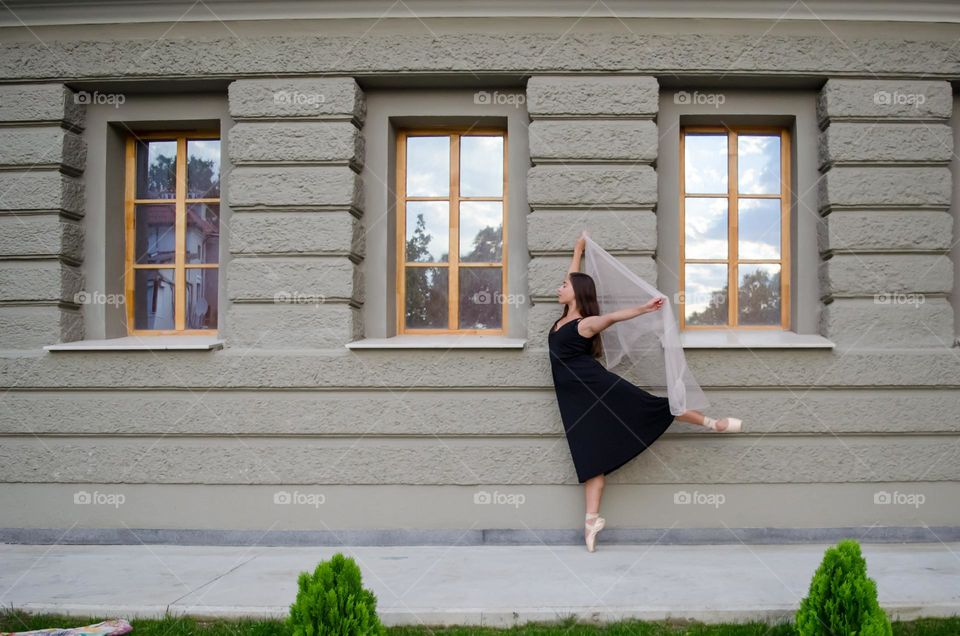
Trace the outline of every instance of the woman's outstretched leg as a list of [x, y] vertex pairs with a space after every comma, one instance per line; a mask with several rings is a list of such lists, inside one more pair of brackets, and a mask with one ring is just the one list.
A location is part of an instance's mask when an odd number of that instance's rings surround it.
[[695, 410], [687, 410], [675, 418], [682, 421], [699, 425], [704, 425], [704, 414]]
[[[676, 419], [686, 422], [703, 426], [707, 426], [704, 414], [699, 411], [693, 410], [688, 410], [680, 415], [676, 416]], [[716, 431], [722, 431], [726, 429], [728, 425], [727, 418], [723, 418], [716, 423]]]

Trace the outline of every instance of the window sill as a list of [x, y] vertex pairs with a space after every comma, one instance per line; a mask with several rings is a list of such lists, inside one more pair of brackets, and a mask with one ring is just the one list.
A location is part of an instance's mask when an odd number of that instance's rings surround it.
[[523, 349], [526, 343], [525, 339], [500, 336], [470, 335], [418, 335], [405, 334], [388, 338], [374, 338], [358, 340], [345, 344], [348, 349], [498, 349]]
[[207, 350], [222, 349], [224, 341], [214, 336], [175, 336], [131, 336], [99, 340], [84, 340], [43, 346], [44, 350], [57, 352], [64, 351], [142, 351], [183, 350]]
[[814, 334], [798, 334], [792, 331], [770, 330], [699, 329], [680, 332], [681, 345], [685, 349], [744, 349], [748, 348], [793, 349], [834, 349], [835, 343], [821, 336]]

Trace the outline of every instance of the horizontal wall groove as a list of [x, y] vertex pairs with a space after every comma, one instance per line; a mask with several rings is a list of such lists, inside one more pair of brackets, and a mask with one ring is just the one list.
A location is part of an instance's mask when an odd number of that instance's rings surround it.
[[231, 159], [231, 165], [235, 166], [254, 167], [305, 167], [324, 166], [349, 167], [358, 173], [362, 170], [362, 165], [355, 161], [343, 160], [303, 160], [299, 161], [277, 160], [268, 160], [250, 161]]
[[[535, 114], [530, 115], [531, 121], [569, 121], [573, 122], [586, 121], [604, 121], [619, 122], [642, 121], [656, 121], [657, 113], [651, 113], [648, 115], [641, 115], [637, 114], [620, 116], [608, 115], [591, 115], [587, 114], [579, 115], [575, 114], [563, 115]], [[623, 77], [620, 75], [611, 75], [615, 77]]]
[[890, 168], [913, 167], [950, 167], [951, 160], [937, 160], [923, 161], [913, 160], [895, 161], [838, 160], [822, 163], [818, 167], [821, 172], [826, 172], [835, 167], [861, 167]]
[[[191, 389], [183, 389], [175, 385], [145, 385], [120, 388], [90, 385], [59, 388], [55, 386], [22, 387], [15, 385], [0, 384], [0, 389], [7, 393], [18, 391], [73, 391], [81, 393], [119, 391], [140, 392], [165, 392], [181, 390], [195, 394], [206, 394], [212, 392], [252, 391], [262, 393], [313, 392], [365, 392], [373, 390], [403, 394], [418, 391], [542, 391], [551, 392], [555, 390], [552, 384], [533, 385], [432, 385], [424, 384], [416, 386], [403, 385], [323, 386], [305, 384], [281, 386], [241, 385], [226, 387], [215, 385], [196, 385]], [[723, 385], [713, 385], [700, 382], [701, 388], [708, 391], [794, 391], [803, 394], [817, 390], [825, 391], [852, 390], [880, 392], [925, 390], [954, 391], [960, 388], [960, 384], [946, 384], [856, 385], [840, 384], [744, 386], [735, 384]], [[171, 352], [159, 351], [56, 353], [43, 352], [34, 354], [32, 350], [0, 350], [0, 359], [32, 359], [39, 360], [46, 356], [69, 357], [100, 355], [108, 358], [126, 355], [141, 356], [151, 354], [161, 358]], [[330, 357], [332, 351], [340, 356], [339, 349], [296, 350], [282, 349], [256, 351], [274, 353], [276, 358], [289, 357], [289, 353], [306, 354], [315, 354], [319, 357]], [[939, 352], [954, 356], [958, 355], [947, 347], [922, 350], [914, 347], [906, 351], [924, 354]], [[224, 350], [219, 351], [182, 352], [181, 355], [197, 356], [204, 355], [225, 355]], [[239, 347], [236, 358], [247, 355], [247, 348]], [[875, 351], [886, 353], [894, 350], [883, 348]], [[637, 385], [651, 392], [651, 386]], [[766, 350], [753, 348], [753, 352]], [[439, 350], [442, 356], [447, 351]], [[363, 349], [352, 350], [360, 353]], [[2, 355], [11, 353], [20, 355]]]
[[[399, 70], [387, 67], [371, 70], [354, 68], [335, 71], [316, 69], [306, 76], [302, 74], [290, 75], [275, 71], [218, 73], [212, 72], [171, 74], [167, 73], [145, 73], [135, 76], [137, 82], [176, 79], [181, 81], [282, 80], [298, 78], [315, 80], [351, 77], [358, 80], [366, 78], [381, 79], [386, 71], [398, 77], [432, 79], [439, 75], [462, 73], [478, 77], [492, 77], [499, 80], [506, 74], [519, 77], [545, 74], [568, 77], [651, 77], [688, 78], [692, 81], [699, 81], [703, 76], [740, 78], [787, 78], [791, 80], [807, 80], [821, 82], [828, 78], [852, 80], [916, 80], [919, 72], [879, 71], [867, 75], [860, 71], [829, 69], [814, 73], [791, 69], [754, 67], [750, 68], [711, 67], [707, 66], [672, 70], [665, 76], [662, 66], [637, 70], [635, 63], [632, 68], [615, 69], [605, 68], [571, 70], [555, 66], [525, 67], [494, 71], [464, 66], [456, 68], [432, 69], [419, 71]], [[131, 78], [127, 75], [99, 74], [80, 74], [65, 78], [59, 73], [55, 75], [26, 75], [4, 78], [0, 84], [20, 84], [77, 81], [130, 82]], [[958, 73], [923, 70], [923, 79], [927, 81], [954, 81]], [[263, 118], [247, 117], [236, 121], [263, 121]], [[555, 44], [555, 34], [546, 34], [550, 39], [544, 44]], [[886, 47], [894, 46], [888, 39], [883, 42]], [[283, 117], [281, 121], [300, 119], [295, 117]], [[730, 34], [723, 34], [724, 39], [729, 39]], [[309, 121], [324, 121], [310, 117]], [[55, 43], [71, 45], [75, 42]], [[746, 36], [754, 39], [755, 35]]]
[[43, 208], [35, 209], [0, 209], [0, 217], [7, 216], [15, 217], [22, 216], [34, 216], [57, 215], [64, 217], [65, 219], [81, 221], [84, 219], [84, 213], [82, 210], [78, 212], [74, 212], [63, 209]]
[[245, 298], [232, 300], [231, 303], [239, 305], [301, 305], [324, 304], [350, 304], [358, 302], [354, 299], [346, 297], [334, 296], [325, 296], [322, 302], [317, 303], [311, 302], [296, 302], [288, 301], [286, 302], [267, 297], [255, 298]]
[[[317, 123], [330, 122], [347, 122], [352, 123], [360, 129], [364, 123], [355, 117], [346, 115], [342, 116], [332, 115], [327, 115], [319, 117], [296, 116], [274, 117], [261, 117], [239, 116], [234, 115], [230, 118], [237, 123], [290, 123], [313, 122]], [[248, 77], [251, 79], [288, 79], [287, 76], [280, 75], [262, 76], [261, 75]], [[311, 77], [312, 80], [320, 77], [329, 78], [330, 76], [320, 73]], [[241, 75], [231, 75], [229, 79], [248, 79]]]
[[[932, 298], [949, 298], [947, 292], [907, 292], [899, 291], [895, 292], [889, 291], [879, 291], [870, 293], [857, 293], [843, 292], [833, 293], [821, 296], [821, 300], [830, 299], [873, 299], [877, 296], [882, 296], [892, 294], [902, 295], [917, 294]], [[886, 350], [895, 352], [898, 351], [911, 351], [915, 347], [905, 348], [887, 348]]]
[[46, 170], [57, 171], [67, 176], [74, 177], [82, 177], [83, 171], [78, 169], [72, 168], [60, 162], [37, 162], [32, 164], [0, 164], [0, 172], [19, 172], [37, 170]]
[[937, 211], [949, 211], [950, 207], [946, 205], [922, 204], [828, 204], [820, 207], [818, 211], [822, 217], [834, 211], [840, 212], [845, 210], [858, 211], [873, 211], [886, 210], [907, 211], [914, 210]]
[[47, 253], [17, 254], [6, 254], [0, 253], [0, 262], [11, 261], [49, 261], [56, 260], [64, 264], [76, 267], [82, 266], [84, 261], [73, 259], [54, 252]]
[[348, 258], [356, 263], [360, 262], [364, 259], [363, 255], [357, 252], [345, 250], [329, 251], [274, 251], [270, 252], [262, 251], [256, 251], [230, 252], [231, 259], [268, 258], [327, 257], [344, 257]]
[[623, 159], [613, 159], [597, 158], [593, 159], [581, 158], [548, 158], [532, 157], [531, 162], [535, 165], [558, 165], [569, 166], [588, 165], [593, 166], [597, 165], [612, 166], [634, 166], [647, 165], [652, 167], [656, 161], [652, 160], [640, 160], [636, 161]]
[[566, 204], [551, 204], [547, 205], [537, 204], [530, 204], [531, 213], [538, 212], [545, 212], [566, 211], [575, 212], [580, 211], [603, 210], [630, 211], [648, 209], [655, 210], [656, 202], [650, 202], [625, 204], [619, 203], [607, 203], [599, 201], [591, 204], [580, 204], [576, 203]]
[[[61, 128], [69, 132], [80, 134], [84, 133], [84, 128], [64, 120], [25, 120], [23, 121], [0, 121], [0, 128], [48, 128], [52, 126]], [[0, 80], [0, 84], [10, 83], [9, 82]], [[14, 82], [18, 84], [22, 82]]]
[[[820, 130], [824, 130], [832, 123], [857, 123], [880, 124], [894, 123], [895, 124], [948, 124], [950, 121], [949, 117], [941, 118], [937, 117], [919, 118], [901, 118], [894, 116], [887, 117], [877, 116], [873, 117], [867, 116], [832, 116], [820, 120]], [[908, 77], [907, 79], [917, 79], [914, 77]]]
[[[0, 431], [0, 438], [31, 440], [36, 438], [53, 439], [75, 439], [81, 441], [91, 439], [123, 439], [164, 440], [185, 439], [224, 440], [239, 439], [276, 440], [362, 440], [367, 442], [406, 440], [473, 441], [496, 440], [533, 441], [566, 439], [562, 432], [538, 435], [528, 434], [499, 434], [369, 433], [254, 433], [168, 433], [159, 431], [154, 433], [105, 433], [39, 432], [32, 431], [12, 432]], [[727, 438], [745, 439], [778, 438], [804, 438], [823, 439], [826, 434], [830, 439], [845, 438], [894, 438], [901, 440], [912, 438], [942, 437], [960, 439], [960, 430], [919, 431], [899, 432], [866, 430], [860, 431], [834, 431], [820, 424], [820, 429], [811, 432], [795, 431], [776, 432], [772, 431], [742, 432], [726, 435]], [[659, 439], [712, 439], [724, 433], [689, 431], [665, 432]], [[682, 426], [697, 426], [678, 422]]]
[[900, 254], [909, 255], [949, 256], [950, 252], [950, 248], [923, 249], [919, 248], [910, 249], [906, 248], [832, 248], [820, 251], [821, 256], [826, 260], [836, 255], [896, 255]]
[[[703, 387], [708, 391], [746, 393], [779, 392], [788, 393], [793, 390], [801, 390], [805, 393], [819, 391], [832, 394], [838, 390], [862, 392], [881, 390], [885, 391], [938, 391], [951, 392], [960, 385], [872, 385], [868, 386], [852, 385], [831, 385], [815, 384], [806, 386], [743, 386]], [[390, 388], [378, 386], [340, 387], [324, 387], [248, 388], [215, 386], [204, 389], [203, 394], [245, 394], [251, 397], [272, 393], [334, 393], [342, 391], [388, 396], [392, 393]], [[66, 394], [75, 393], [114, 393], [121, 394], [143, 392], [149, 393], [164, 392], [173, 395], [189, 395], [197, 393], [192, 389], [179, 387], [162, 389], [133, 387], [44, 387], [12, 386], [7, 388], [6, 394], [28, 393]], [[554, 394], [554, 385], [532, 386], [512, 386], [491, 385], [487, 386], [458, 386], [444, 387], [410, 386], [403, 387], [403, 391], [426, 391], [438, 393], [473, 393], [484, 392], [499, 393], [503, 391]]]
[[[655, 256], [655, 250], [607, 250], [609, 254], [616, 256]], [[528, 250], [529, 255], [533, 257], [559, 256], [568, 257], [572, 257], [572, 252], [559, 250]], [[548, 296], [555, 301], [556, 296]]]
[[270, 206], [262, 205], [230, 205], [229, 208], [233, 213], [246, 212], [348, 212], [358, 218], [362, 218], [363, 214], [363, 210], [357, 206], [334, 205], [294, 205], [280, 206], [274, 205]]

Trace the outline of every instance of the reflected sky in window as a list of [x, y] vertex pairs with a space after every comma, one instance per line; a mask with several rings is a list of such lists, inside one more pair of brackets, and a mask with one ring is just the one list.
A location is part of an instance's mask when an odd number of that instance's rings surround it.
[[727, 192], [727, 134], [690, 134], [685, 136], [684, 145], [684, 166], [685, 192], [693, 194], [723, 194]]
[[685, 243], [685, 258], [702, 259], [713, 258], [725, 259], [728, 255], [728, 230], [727, 209], [728, 203], [726, 198], [707, 198], [687, 197], [685, 201], [684, 220], [686, 230]]
[[462, 136], [460, 142], [460, 195], [466, 197], [476, 196], [489, 197], [500, 197], [503, 193], [503, 136]]
[[754, 135], [740, 134], [737, 141], [738, 149], [738, 193], [743, 194], [780, 194], [780, 136], [764, 135]]
[[738, 229], [739, 241], [738, 248], [739, 258], [748, 259], [780, 259], [781, 218], [780, 199], [760, 199], [740, 198], [738, 202], [739, 206], [739, 225]]
[[450, 166], [450, 154], [449, 137], [445, 136], [434, 137], [419, 136], [407, 138], [406, 183], [406, 195], [411, 197], [422, 196], [449, 196]]

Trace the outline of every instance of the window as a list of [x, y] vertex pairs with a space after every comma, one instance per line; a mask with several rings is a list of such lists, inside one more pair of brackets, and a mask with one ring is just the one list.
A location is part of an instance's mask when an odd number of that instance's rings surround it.
[[507, 266], [506, 205], [506, 131], [465, 128], [461, 130], [398, 131], [397, 190], [397, 333], [468, 333], [503, 334], [508, 303], [504, 302]]
[[146, 133], [129, 136], [126, 141], [125, 180], [125, 291], [128, 333], [132, 335], [216, 334], [218, 313], [219, 224], [220, 208], [220, 141], [217, 133], [178, 132], [174, 133]]
[[790, 203], [789, 132], [781, 127], [718, 126], [687, 126], [680, 129], [680, 329], [728, 327], [790, 329], [789, 217]]

